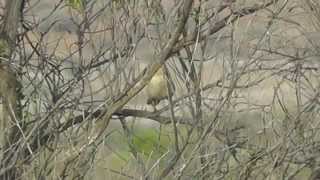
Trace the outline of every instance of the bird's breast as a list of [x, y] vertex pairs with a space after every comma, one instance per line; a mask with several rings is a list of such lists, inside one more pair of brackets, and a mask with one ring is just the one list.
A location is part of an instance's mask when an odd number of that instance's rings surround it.
[[154, 76], [150, 81], [147, 87], [147, 91], [148, 97], [149, 98], [163, 99], [163, 98], [167, 97], [168, 93], [167, 92], [167, 83], [164, 77], [162, 76]]

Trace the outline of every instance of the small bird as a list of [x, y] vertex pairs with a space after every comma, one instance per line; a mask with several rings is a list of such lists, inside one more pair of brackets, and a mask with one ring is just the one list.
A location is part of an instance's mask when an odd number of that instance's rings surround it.
[[156, 105], [160, 103], [160, 101], [164, 99], [168, 99], [169, 95], [168, 88], [168, 84], [165, 71], [163, 67], [161, 67], [152, 78], [147, 86], [147, 94], [148, 98], [147, 99], [147, 103], [148, 105], [152, 105], [154, 109], [155, 112], [156, 110]]

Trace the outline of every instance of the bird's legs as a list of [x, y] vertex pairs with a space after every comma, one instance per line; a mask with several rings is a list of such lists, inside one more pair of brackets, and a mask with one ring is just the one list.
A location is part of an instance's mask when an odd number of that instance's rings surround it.
[[153, 112], [156, 112], [157, 111], [156, 106], [158, 103], [159, 105], [160, 100], [159, 100], [155, 98], [151, 98], [153, 99], [148, 99], [147, 102], [147, 104], [151, 105], [153, 108]]
[[156, 100], [152, 101], [153, 112], [156, 112], [157, 111], [156, 106], [158, 104]]
[[152, 105], [153, 109], [153, 112], [156, 112], [157, 111], [156, 106]]

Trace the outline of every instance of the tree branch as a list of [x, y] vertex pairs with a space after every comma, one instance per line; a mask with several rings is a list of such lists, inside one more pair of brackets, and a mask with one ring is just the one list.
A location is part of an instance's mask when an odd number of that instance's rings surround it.
[[98, 136], [103, 133], [103, 131], [108, 125], [113, 114], [120, 109], [131, 99], [136, 95], [146, 86], [153, 76], [169, 57], [171, 52], [173, 48], [177, 42], [181, 34], [182, 33], [186, 23], [189, 16], [190, 11], [192, 7], [193, 0], [189, 0], [185, 2], [184, 1], [183, 12], [183, 13], [181, 18], [172, 36], [167, 43], [160, 54], [159, 59], [156, 59], [154, 63], [147, 67], [138, 77], [136, 81], [134, 81], [133, 85], [124, 90], [124, 93], [123, 93], [115, 99], [112, 103], [108, 105], [106, 111], [102, 114], [101, 118], [105, 120], [105, 122], [101, 131], [99, 135]]

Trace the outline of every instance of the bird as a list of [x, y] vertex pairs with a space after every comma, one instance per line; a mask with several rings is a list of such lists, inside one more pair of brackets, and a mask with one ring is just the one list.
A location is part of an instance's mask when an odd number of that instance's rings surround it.
[[[156, 110], [156, 105], [158, 105], [159, 104], [161, 100], [167, 99], [169, 98], [169, 94], [173, 94], [174, 88], [172, 83], [172, 85], [168, 83], [167, 78], [164, 67], [161, 67], [155, 74], [151, 79], [147, 86], [147, 104], [152, 106], [154, 109], [155, 112]], [[169, 93], [168, 85], [172, 91]]]

